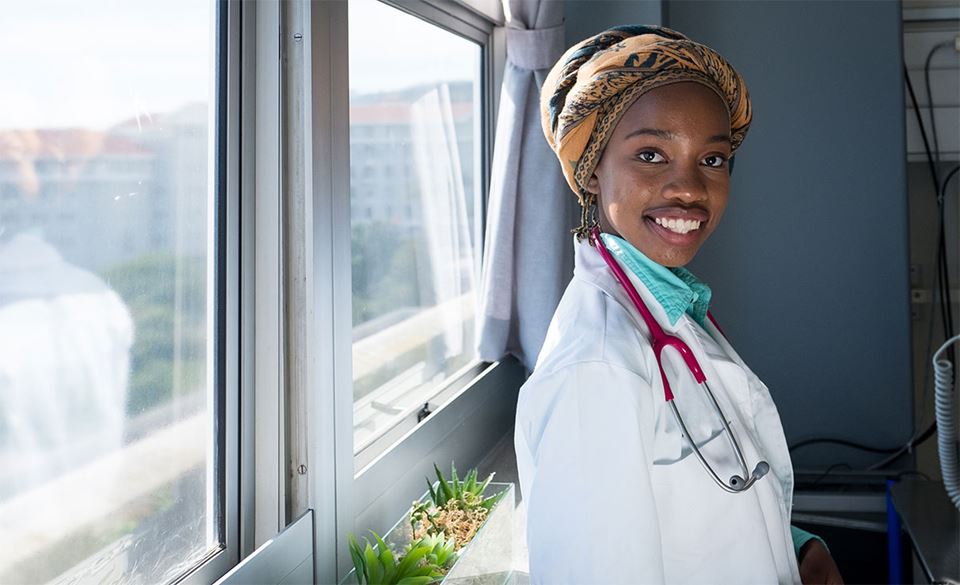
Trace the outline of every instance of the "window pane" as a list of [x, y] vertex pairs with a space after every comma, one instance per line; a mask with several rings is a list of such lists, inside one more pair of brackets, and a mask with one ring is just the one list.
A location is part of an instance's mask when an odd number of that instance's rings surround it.
[[0, 583], [162, 583], [171, 581], [222, 545], [218, 475], [215, 471], [214, 320], [214, 158], [216, 3], [191, 0], [145, 1], [45, 0], [7, 4], [0, 26], [0, 79], [6, 80], [0, 96]]
[[353, 313], [354, 452], [359, 452], [399, 425], [416, 423], [416, 413], [438, 393], [442, 383], [475, 361], [474, 332], [476, 262], [474, 218], [480, 150], [480, 82], [481, 46], [375, 0], [349, 2], [351, 206]]

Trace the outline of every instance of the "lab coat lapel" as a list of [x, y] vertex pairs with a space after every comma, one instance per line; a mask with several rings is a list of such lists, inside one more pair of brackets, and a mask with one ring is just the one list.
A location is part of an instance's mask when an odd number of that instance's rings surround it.
[[[643, 320], [627, 294], [617, 281], [598, 251], [585, 240], [581, 242], [575, 242], [575, 277], [590, 282], [602, 290], [626, 309], [642, 332], [649, 337], [649, 332]], [[679, 320], [676, 325], [671, 325], [669, 318], [659, 302], [633, 272], [628, 267], [622, 267], [624, 271], [657, 322], [664, 331], [675, 335], [683, 320]]]

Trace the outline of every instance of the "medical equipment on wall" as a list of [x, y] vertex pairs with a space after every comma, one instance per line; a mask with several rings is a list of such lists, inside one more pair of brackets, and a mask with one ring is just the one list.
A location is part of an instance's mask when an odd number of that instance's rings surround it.
[[[724, 490], [731, 493], [744, 492], [769, 471], [769, 464], [762, 460], [758, 462], [752, 473], [749, 472], [743, 453], [714, 394], [707, 383], [706, 377], [692, 351], [687, 344], [677, 337], [664, 332], [642, 300], [623, 270], [614, 259], [601, 240], [599, 228], [595, 227], [590, 231], [590, 240], [598, 251], [641, 315], [652, 336], [652, 346], [659, 368], [664, 388], [665, 399], [668, 403], [678, 424], [701, 464], [714, 481]], [[722, 422], [723, 427], [741, 468], [743, 475], [734, 475], [725, 483], [706, 460], [687, 429], [676, 405], [673, 394], [662, 363], [662, 352], [667, 347], [671, 347], [680, 354], [697, 383], [701, 385], [709, 398]], [[708, 313], [709, 318], [716, 324], [712, 315]]]
[[935, 374], [935, 414], [938, 433], [938, 453], [944, 486], [950, 499], [956, 507], [960, 510], [960, 461], [958, 461], [958, 447], [957, 416], [954, 389], [954, 366], [948, 359], [939, 357], [950, 345], [960, 340], [960, 335], [948, 339], [935, 353], [932, 360]]

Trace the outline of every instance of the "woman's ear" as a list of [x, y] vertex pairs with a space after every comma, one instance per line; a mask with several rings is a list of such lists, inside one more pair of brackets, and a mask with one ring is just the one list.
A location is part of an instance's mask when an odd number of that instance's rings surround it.
[[597, 173], [593, 173], [588, 181], [586, 187], [587, 191], [594, 194], [599, 195], [600, 190], [600, 186], [598, 178], [596, 174]]

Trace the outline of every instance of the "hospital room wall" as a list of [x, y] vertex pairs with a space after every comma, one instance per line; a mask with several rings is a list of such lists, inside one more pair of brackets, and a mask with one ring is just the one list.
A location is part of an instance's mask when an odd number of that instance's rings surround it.
[[[715, 315], [747, 363], [767, 383], [778, 405], [789, 443], [810, 437], [839, 437], [877, 446], [905, 442], [913, 431], [913, 413], [907, 212], [901, 54], [901, 14], [899, 1], [815, 2], [721, 2], [675, 1], [635, 3], [581, 0], [567, 0], [567, 41], [574, 42], [615, 23], [663, 23], [719, 50], [745, 77], [753, 99], [754, 122], [736, 163], [729, 206], [721, 225], [690, 267], [713, 287]], [[828, 446], [803, 449], [794, 455], [797, 467], [823, 467], [842, 462], [861, 467], [876, 458], [852, 450]]]
[[664, 3], [660, 0], [565, 0], [565, 24], [566, 46], [570, 46], [589, 36], [611, 27], [626, 24], [649, 24], [660, 25], [664, 23]]

